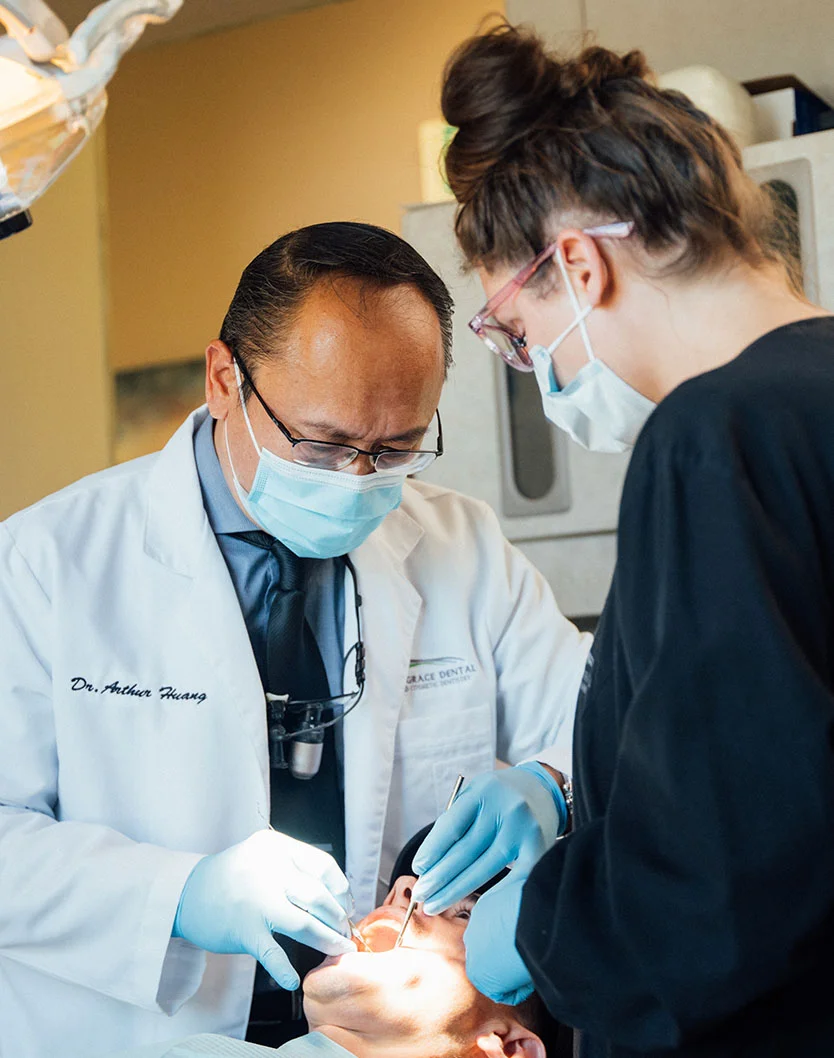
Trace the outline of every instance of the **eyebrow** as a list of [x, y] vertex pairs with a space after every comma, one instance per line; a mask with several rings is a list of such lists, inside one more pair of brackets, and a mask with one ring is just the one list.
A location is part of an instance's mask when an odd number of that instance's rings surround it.
[[[330, 423], [305, 420], [303, 424], [308, 439], [325, 439], [338, 443], [350, 443], [350, 439], [341, 428]], [[418, 441], [428, 430], [429, 426], [417, 426], [400, 434], [377, 440], [378, 445], [393, 442], [405, 442]]]

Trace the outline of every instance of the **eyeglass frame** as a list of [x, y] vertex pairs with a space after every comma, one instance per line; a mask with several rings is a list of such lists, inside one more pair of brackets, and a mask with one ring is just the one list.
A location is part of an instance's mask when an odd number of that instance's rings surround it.
[[[525, 372], [531, 372], [534, 368], [527, 349], [526, 336], [519, 335], [510, 328], [496, 320], [492, 323], [487, 323], [488, 318], [494, 317], [494, 312], [512, 296], [524, 287], [543, 264], [554, 256], [559, 244], [556, 239], [524, 266], [488, 300], [481, 310], [472, 317], [467, 326], [495, 354], [499, 356], [512, 368]], [[634, 221], [615, 221], [604, 224], [581, 229], [583, 233], [593, 237], [627, 238], [634, 230]], [[500, 331], [510, 342], [513, 351], [509, 355], [496, 344], [486, 333], [488, 329]]]
[[[438, 438], [436, 450], [383, 448], [376, 452], [366, 451], [355, 446], [339, 442], [319, 440], [311, 438], [295, 438], [284, 424], [274, 415], [255, 385], [251, 376], [239, 355], [232, 351], [232, 356], [243, 376], [271, 421], [278, 428], [294, 450], [298, 444], [308, 443], [350, 450], [356, 454], [335, 472], [340, 472], [353, 463], [358, 456], [366, 456], [370, 461], [374, 471], [384, 476], [399, 473], [408, 467], [386, 471], [377, 469], [376, 462], [380, 455], [393, 453], [432, 455], [434, 458], [432, 462], [444, 454], [442, 423], [438, 407], [433, 418], [437, 418], [438, 428]], [[292, 459], [300, 465], [313, 467], [316, 465]], [[420, 472], [428, 468], [431, 462], [420, 468]]]

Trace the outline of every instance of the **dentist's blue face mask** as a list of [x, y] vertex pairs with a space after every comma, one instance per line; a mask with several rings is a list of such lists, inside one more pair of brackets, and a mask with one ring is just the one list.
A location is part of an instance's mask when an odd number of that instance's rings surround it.
[[244, 508], [252, 520], [302, 558], [326, 559], [341, 556], [359, 547], [390, 512], [399, 506], [407, 471], [400, 475], [358, 475], [306, 466], [285, 460], [259, 445], [254, 434], [243, 397], [241, 378], [235, 363], [238, 392], [249, 435], [260, 460], [248, 494], [239, 482], [233, 465], [225, 422], [224, 429], [226, 447], [237, 493]]

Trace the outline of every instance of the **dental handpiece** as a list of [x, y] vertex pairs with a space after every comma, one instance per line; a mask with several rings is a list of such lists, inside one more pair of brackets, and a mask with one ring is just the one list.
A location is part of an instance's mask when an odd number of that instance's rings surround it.
[[[409, 904], [407, 911], [400, 930], [394, 945], [394, 949], [401, 946], [407, 928], [417, 906], [417, 901], [412, 899]], [[446, 812], [451, 808], [458, 795], [464, 780], [464, 775], [458, 775], [452, 792], [445, 809]]]

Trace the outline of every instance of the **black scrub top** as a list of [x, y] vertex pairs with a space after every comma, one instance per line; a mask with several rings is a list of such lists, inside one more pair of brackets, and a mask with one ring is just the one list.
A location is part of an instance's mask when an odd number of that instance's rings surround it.
[[574, 746], [575, 830], [541, 859], [525, 887], [516, 940], [541, 995], [555, 1017], [582, 1030], [582, 1058], [652, 1054], [685, 1058], [834, 1058], [834, 319], [822, 318], [781, 327], [753, 343], [731, 363], [680, 385], [653, 413], [635, 447], [621, 502], [617, 567], [579, 698]]

